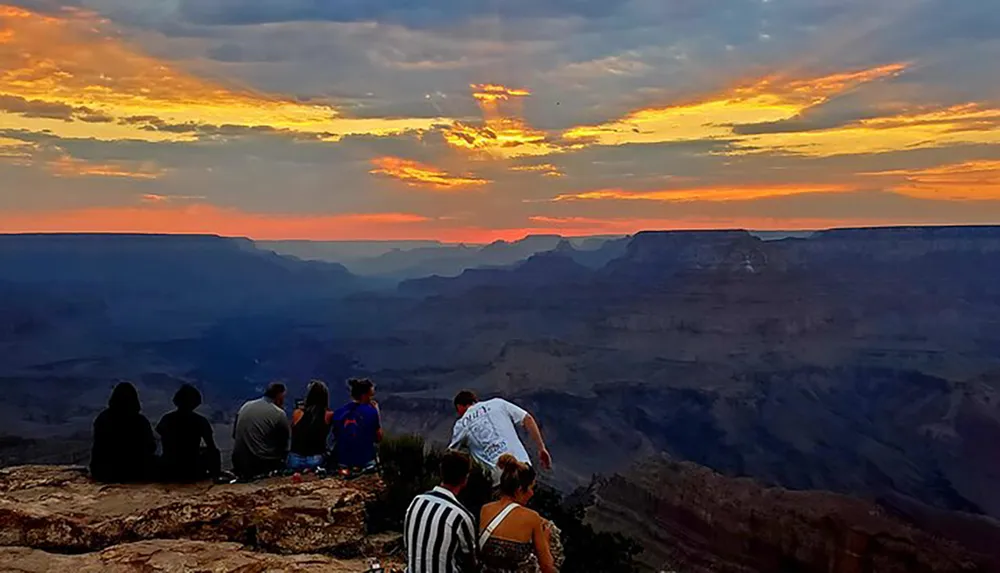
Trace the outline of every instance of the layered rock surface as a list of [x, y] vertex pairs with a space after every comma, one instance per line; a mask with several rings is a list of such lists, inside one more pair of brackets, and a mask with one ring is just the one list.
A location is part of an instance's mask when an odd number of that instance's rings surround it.
[[597, 528], [618, 531], [635, 536], [645, 547], [644, 562], [657, 570], [673, 570], [688, 573], [741, 573], [786, 571], [840, 573], [919, 573], [984, 572], [997, 570], [989, 558], [936, 535], [931, 535], [902, 521], [875, 503], [825, 492], [800, 492], [763, 487], [751, 480], [724, 477], [704, 467], [663, 457], [640, 465], [628, 473], [604, 481], [597, 487], [595, 504], [587, 517]]
[[[79, 468], [53, 466], [24, 466], [0, 470], [0, 547], [0, 570], [16, 566], [25, 571], [45, 570], [120, 571], [356, 571], [365, 569], [361, 564], [301, 555], [318, 554], [340, 557], [359, 557], [383, 552], [384, 540], [369, 537], [365, 507], [383, 487], [379, 478], [369, 477], [349, 482], [333, 479], [313, 480], [297, 483], [286, 477], [250, 484], [214, 485], [206, 483], [186, 485], [103, 485], [92, 482]], [[71, 557], [52, 554], [84, 554]], [[295, 555], [291, 560], [278, 554]], [[139, 562], [152, 564], [132, 567]]]
[[57, 571], [73, 571], [77, 573], [186, 573], [194, 571], [202, 573], [263, 573], [280, 572], [303, 573], [356, 573], [366, 569], [366, 564], [360, 560], [344, 561], [320, 555], [279, 555], [246, 551], [240, 544], [176, 540], [153, 540], [114, 546], [99, 552], [74, 555], [63, 555], [22, 547], [0, 547], [0, 567], [12, 573], [47, 573]]

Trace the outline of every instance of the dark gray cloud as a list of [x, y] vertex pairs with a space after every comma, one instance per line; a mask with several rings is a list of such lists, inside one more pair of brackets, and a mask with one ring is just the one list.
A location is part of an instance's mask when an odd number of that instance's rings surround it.
[[621, 3], [603, 0], [429, 0], [415, 3], [411, 0], [181, 0], [180, 11], [188, 19], [199, 23], [222, 24], [252, 24], [309, 20], [345, 22], [376, 21], [387, 23], [398, 23], [417, 28], [432, 28], [482, 17], [493, 17], [516, 20], [544, 17], [568, 17], [601, 18], [613, 13]]
[[90, 123], [105, 123], [113, 121], [111, 117], [103, 113], [84, 106], [70, 106], [65, 104], [35, 100], [29, 100], [22, 97], [0, 94], [0, 110], [10, 113], [36, 118], [56, 119], [66, 121], [78, 120]]

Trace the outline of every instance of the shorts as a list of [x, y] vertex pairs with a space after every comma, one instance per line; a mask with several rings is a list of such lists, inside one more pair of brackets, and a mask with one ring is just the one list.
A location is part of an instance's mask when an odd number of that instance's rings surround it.
[[288, 469], [297, 471], [308, 470], [313, 470], [324, 466], [325, 462], [325, 456], [321, 454], [317, 455], [305, 456], [293, 453], [289, 453], [287, 461], [287, 465]]

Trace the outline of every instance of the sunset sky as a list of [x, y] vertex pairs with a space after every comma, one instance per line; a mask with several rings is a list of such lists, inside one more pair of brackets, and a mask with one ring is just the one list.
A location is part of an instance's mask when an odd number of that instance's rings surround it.
[[0, 232], [82, 231], [212, 233], [267, 239], [432, 239], [473, 242], [518, 238], [528, 233], [617, 234], [647, 229], [742, 228], [786, 230], [868, 225], [1000, 223], [1000, 1], [964, 0], [0, 0]]

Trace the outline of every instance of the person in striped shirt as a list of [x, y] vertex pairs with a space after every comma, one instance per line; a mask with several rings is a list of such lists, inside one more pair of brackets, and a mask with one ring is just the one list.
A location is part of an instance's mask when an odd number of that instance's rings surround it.
[[407, 573], [472, 573], [478, 571], [477, 554], [476, 525], [473, 516], [458, 500], [457, 496], [466, 485], [471, 467], [471, 460], [468, 455], [457, 451], [449, 451], [442, 457], [440, 469], [441, 484], [428, 492], [417, 496], [410, 505], [407, 511], [404, 524], [404, 540], [407, 556]]

